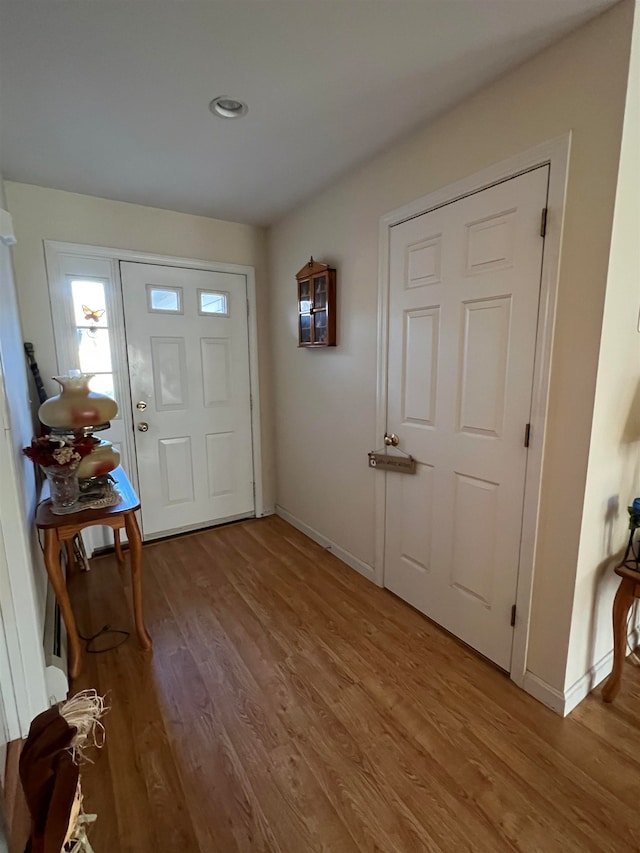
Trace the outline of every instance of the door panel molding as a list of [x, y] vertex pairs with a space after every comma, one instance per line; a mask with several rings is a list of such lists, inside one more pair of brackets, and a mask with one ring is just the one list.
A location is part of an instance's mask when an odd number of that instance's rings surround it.
[[[212, 525], [220, 519], [241, 514], [249, 517], [255, 514], [251, 424], [246, 275], [123, 262], [121, 268], [131, 388], [134, 400], [144, 399], [149, 407], [142, 417], [149, 423], [144, 431], [134, 430], [144, 538], [165, 534], [167, 530], [195, 524]], [[235, 452], [231, 460], [232, 488], [220, 485], [212, 495], [206, 463], [206, 433], [232, 432]], [[150, 284], [167, 289], [183, 288], [182, 314], [149, 312], [145, 296]], [[215, 318], [199, 311], [199, 293], [225, 290], [228, 295], [227, 316]], [[180, 472], [189, 471], [188, 481]], [[135, 416], [136, 427], [143, 426]]]
[[64, 256], [78, 261], [87, 260], [101, 260], [109, 262], [115, 286], [116, 304], [114, 313], [118, 320], [117, 335], [119, 346], [116, 357], [119, 369], [126, 376], [125, 391], [118, 400], [124, 420], [131, 462], [129, 473], [135, 488], [139, 487], [133, 440], [133, 424], [131, 406], [136, 403], [130, 397], [124, 327], [124, 314], [120, 262], [126, 262], [155, 265], [213, 272], [238, 274], [245, 276], [247, 292], [247, 320], [249, 351], [249, 375], [251, 404], [251, 425], [252, 437], [255, 516], [262, 517], [265, 513], [262, 477], [262, 460], [258, 349], [257, 312], [255, 270], [252, 266], [142, 252], [108, 247], [44, 240], [47, 273], [50, 291], [53, 296], [63, 268], [61, 261]]
[[[521, 687], [525, 687], [536, 540], [550, 380], [552, 350], [571, 138], [570, 132], [539, 145], [398, 208], [382, 216], [379, 223], [378, 302], [378, 352], [376, 406], [376, 435], [381, 439], [387, 428], [390, 265], [391, 227], [544, 165], [549, 165], [549, 177], [547, 227], [543, 251], [538, 326], [536, 340], [531, 419], [531, 428], [535, 438], [529, 450], [525, 488], [522, 533], [516, 601], [518, 618], [514, 631], [510, 670], [510, 678]], [[373, 580], [380, 586], [384, 586], [384, 575], [386, 492], [386, 473], [380, 472], [375, 477], [376, 536]]]

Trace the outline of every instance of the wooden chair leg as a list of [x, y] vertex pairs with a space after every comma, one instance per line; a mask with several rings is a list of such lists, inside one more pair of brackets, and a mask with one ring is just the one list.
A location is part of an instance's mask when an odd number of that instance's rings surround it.
[[619, 691], [622, 673], [626, 656], [627, 630], [627, 619], [629, 610], [634, 601], [635, 582], [628, 578], [623, 578], [618, 589], [614, 600], [613, 611], [614, 655], [613, 669], [602, 690], [602, 697], [605, 702], [612, 702], [615, 698]]
[[81, 670], [81, 644], [69, 598], [65, 581], [60, 562], [60, 542], [54, 529], [45, 529], [44, 556], [46, 569], [60, 608], [61, 615], [67, 631], [69, 663], [69, 674], [72, 679], [77, 677]]
[[124, 564], [124, 556], [121, 543], [120, 536], [120, 529], [116, 527], [113, 531], [114, 537], [114, 545], [116, 557], [119, 564], [120, 568], [122, 568]]
[[129, 543], [129, 552], [131, 571], [134, 617], [137, 635], [140, 645], [143, 649], [148, 650], [152, 648], [152, 641], [144, 623], [142, 596], [142, 572], [141, 568], [142, 540], [134, 511], [125, 514], [124, 518], [126, 531]]
[[73, 539], [73, 547], [77, 565], [80, 567], [81, 571], [86, 572], [90, 571], [90, 565], [82, 537], [82, 533], [78, 532]]
[[67, 576], [70, 576], [73, 572], [75, 568], [75, 556], [74, 551], [73, 544], [72, 540], [68, 539], [64, 543], [65, 545], [67, 569]]

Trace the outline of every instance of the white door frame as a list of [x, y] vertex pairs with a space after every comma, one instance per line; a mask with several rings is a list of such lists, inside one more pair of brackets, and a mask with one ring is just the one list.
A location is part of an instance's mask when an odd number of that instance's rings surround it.
[[12, 439], [8, 406], [0, 360], [0, 469], [3, 473], [3, 482], [0, 491], [0, 626], [0, 688], [8, 738], [12, 740], [26, 736], [32, 719], [50, 705], [47, 690], [43, 642], [39, 625], [33, 577], [33, 563], [30, 551], [15, 443]]
[[[126, 351], [123, 300], [119, 261], [125, 261], [206, 271], [234, 273], [246, 276], [247, 286], [248, 330], [254, 489], [256, 518], [265, 515], [263, 492], [258, 353], [258, 348], [255, 268], [251, 266], [226, 263], [104, 247], [45, 240], [44, 244], [46, 264], [50, 293], [54, 292], [52, 284], [61, 280], [60, 258], [65, 254], [85, 258], [97, 258], [111, 261], [117, 301], [117, 309], [112, 326], [117, 337], [117, 359], [120, 366], [119, 372], [124, 380], [120, 385], [127, 389], [128, 399], [120, 402], [120, 412], [123, 418], [127, 440], [129, 459], [135, 460], [135, 446], [133, 438], [133, 420], [127, 355]], [[129, 473], [134, 486], [138, 490], [138, 478], [137, 465], [133, 465]], [[55, 317], [56, 305], [52, 303], [52, 313]]]
[[[382, 216], [379, 225], [378, 351], [376, 409], [376, 437], [381, 440], [386, 429], [387, 411], [387, 382], [389, 330], [389, 269], [391, 228], [402, 222], [543, 165], [550, 165], [547, 223], [544, 244], [534, 370], [531, 418], [531, 439], [526, 471], [522, 533], [516, 600], [517, 614], [511, 658], [510, 677], [520, 688], [524, 686], [526, 670], [542, 471], [551, 369], [551, 361], [571, 139], [569, 132], [420, 198]], [[384, 585], [385, 522], [386, 506], [386, 472], [376, 474], [375, 495], [376, 531], [374, 580], [380, 587]]]

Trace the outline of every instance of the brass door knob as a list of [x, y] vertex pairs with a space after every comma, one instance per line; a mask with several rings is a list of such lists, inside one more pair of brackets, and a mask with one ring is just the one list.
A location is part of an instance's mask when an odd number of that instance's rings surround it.
[[385, 446], [394, 446], [394, 447], [398, 445], [400, 440], [398, 436], [394, 433], [389, 434], [385, 432], [384, 441]]
[[145, 422], [140, 422], [137, 427], [139, 431], [144, 432], [148, 431], [149, 429], [149, 424]]

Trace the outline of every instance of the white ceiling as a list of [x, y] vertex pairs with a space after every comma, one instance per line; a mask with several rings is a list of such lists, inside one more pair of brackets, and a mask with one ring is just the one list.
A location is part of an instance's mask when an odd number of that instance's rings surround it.
[[[93, 195], [256, 224], [268, 224], [316, 190], [612, 4], [614, 0], [244, 0], [229, 2], [182, 0], [0, 0], [0, 166], [5, 178]], [[247, 101], [250, 110], [245, 118], [227, 121], [211, 116], [207, 105], [214, 96], [225, 94]]]

